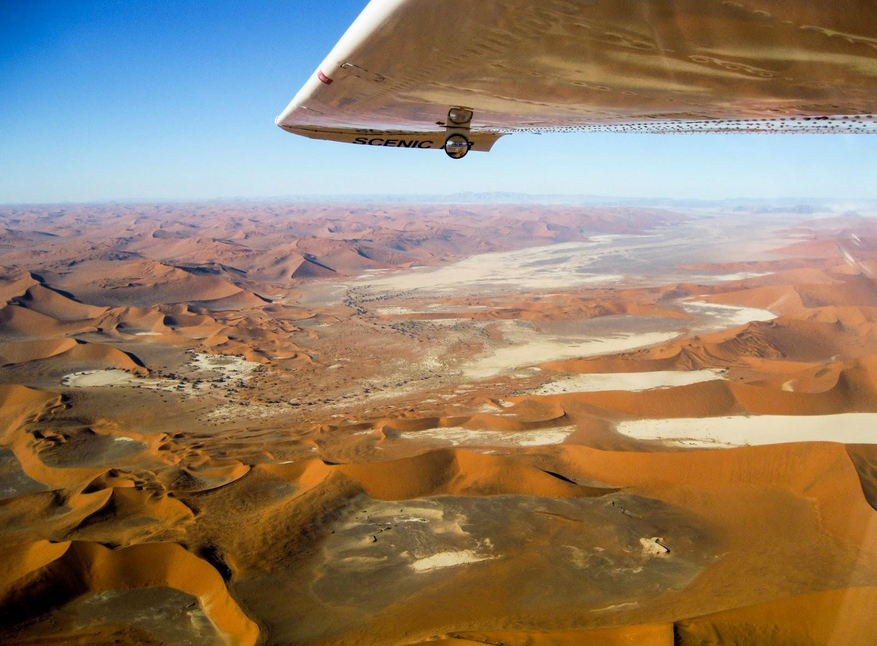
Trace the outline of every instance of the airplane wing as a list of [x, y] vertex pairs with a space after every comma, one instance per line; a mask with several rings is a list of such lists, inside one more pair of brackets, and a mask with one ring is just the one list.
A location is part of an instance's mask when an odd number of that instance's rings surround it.
[[469, 150], [488, 151], [501, 136], [517, 132], [599, 131], [679, 133], [705, 132], [812, 133], [877, 133], [877, 1], [863, 0], [372, 0], [276, 121], [283, 130], [308, 137], [372, 146], [445, 150], [453, 157], [463, 157]]

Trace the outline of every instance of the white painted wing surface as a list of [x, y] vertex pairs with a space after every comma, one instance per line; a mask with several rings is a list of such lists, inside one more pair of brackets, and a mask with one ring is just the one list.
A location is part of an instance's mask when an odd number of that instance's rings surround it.
[[464, 107], [475, 113], [468, 134], [474, 150], [487, 150], [504, 134], [536, 131], [877, 133], [877, 2], [871, 0], [433, 0], [373, 0], [275, 122], [283, 129], [300, 135], [359, 144], [423, 149], [443, 146], [450, 107]]

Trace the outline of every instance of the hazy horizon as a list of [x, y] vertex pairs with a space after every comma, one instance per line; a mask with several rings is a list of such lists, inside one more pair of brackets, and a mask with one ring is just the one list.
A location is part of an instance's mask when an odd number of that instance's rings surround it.
[[766, 207], [783, 207], [808, 206], [833, 210], [877, 209], [877, 198], [857, 197], [838, 198], [834, 197], [793, 195], [770, 197], [749, 197], [742, 194], [716, 198], [703, 198], [679, 196], [673, 197], [648, 195], [634, 196], [565, 193], [532, 193], [505, 191], [476, 192], [447, 193], [446, 194], [408, 193], [337, 194], [333, 195], [305, 194], [291, 195], [194, 197], [190, 198], [114, 198], [76, 201], [68, 200], [41, 202], [0, 202], [0, 208], [63, 206], [162, 204], [172, 205], [246, 203], [346, 204], [363, 202], [368, 204], [397, 203], [425, 204], [499, 204], [591, 206], [640, 206], [657, 205], [694, 207], [747, 205]]

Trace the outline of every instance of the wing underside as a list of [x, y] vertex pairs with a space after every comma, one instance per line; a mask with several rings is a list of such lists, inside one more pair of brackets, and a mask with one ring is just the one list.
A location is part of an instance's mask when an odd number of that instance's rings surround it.
[[874, 133], [877, 127], [877, 5], [873, 0], [762, 0], [758, 2], [714, 0], [373, 0], [281, 115], [276, 124], [296, 134], [357, 144], [417, 148], [441, 147], [451, 107], [463, 107], [475, 114], [467, 128], [474, 150], [488, 150], [504, 133], [553, 131]]

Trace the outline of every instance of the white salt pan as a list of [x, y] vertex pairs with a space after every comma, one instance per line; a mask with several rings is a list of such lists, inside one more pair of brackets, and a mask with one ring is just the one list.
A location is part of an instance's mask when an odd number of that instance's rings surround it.
[[691, 301], [682, 303], [683, 309], [690, 314], [714, 320], [717, 325], [710, 325], [708, 329], [723, 329], [741, 326], [751, 322], [759, 322], [774, 320], [778, 316], [769, 310], [739, 306], [698, 301]]
[[377, 292], [418, 290], [439, 291], [489, 291], [493, 289], [535, 290], [540, 289], [568, 289], [576, 286], [597, 282], [611, 282], [619, 280], [623, 276], [589, 273], [585, 269], [594, 262], [595, 257], [592, 251], [596, 245], [591, 242], [571, 242], [504, 252], [476, 255], [438, 269], [427, 268], [395, 273], [384, 276], [362, 276], [357, 281], [360, 285], [367, 283], [370, 290]]
[[538, 446], [558, 444], [562, 443], [570, 434], [576, 430], [575, 426], [523, 431], [506, 431], [472, 430], [460, 427], [450, 427], [408, 432], [400, 434], [404, 439], [415, 440], [438, 440], [453, 446]]
[[247, 361], [241, 357], [230, 355], [215, 355], [203, 353], [193, 353], [190, 361], [191, 365], [197, 370], [202, 371], [211, 371], [218, 372], [229, 378], [246, 378], [256, 369], [260, 367], [261, 363], [255, 362]]
[[677, 337], [677, 332], [656, 332], [636, 334], [620, 334], [609, 337], [570, 337], [546, 338], [533, 331], [529, 339], [522, 343], [500, 348], [488, 355], [475, 360], [462, 367], [468, 379], [484, 379], [515, 369], [546, 362], [616, 353], [649, 346], [664, 342]]
[[617, 427], [618, 432], [641, 440], [663, 440], [672, 445], [722, 448], [746, 445], [761, 445], [792, 442], [823, 441], [846, 443], [877, 443], [877, 413], [846, 413], [834, 415], [814, 416], [788, 416], [770, 415], [746, 417], [742, 416], [715, 418], [652, 419], [621, 422]]
[[442, 552], [413, 562], [410, 567], [418, 572], [424, 572], [443, 568], [489, 560], [494, 557], [477, 555], [473, 550], [464, 550], [460, 551], [454, 551]]
[[114, 369], [108, 370], [93, 370], [77, 372], [67, 375], [62, 379], [61, 383], [66, 386], [81, 388], [109, 386], [115, 385], [136, 383], [137, 379], [126, 371]]
[[714, 380], [723, 379], [719, 370], [697, 370], [688, 372], [672, 371], [664, 371], [632, 373], [585, 374], [562, 378], [545, 384], [527, 392], [534, 395], [553, 395], [574, 392], [620, 391], [638, 392], [648, 390], [681, 386]]

